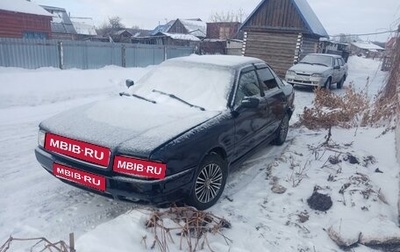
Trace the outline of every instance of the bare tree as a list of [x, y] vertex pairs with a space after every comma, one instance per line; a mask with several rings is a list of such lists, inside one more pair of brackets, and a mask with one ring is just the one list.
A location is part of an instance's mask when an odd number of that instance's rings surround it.
[[210, 21], [213, 22], [243, 22], [243, 20], [245, 16], [243, 9], [239, 9], [237, 12], [231, 11], [223, 12], [225, 11], [219, 12], [217, 12], [213, 13], [210, 17]]
[[118, 30], [121, 29], [125, 28], [125, 25], [122, 24], [121, 19], [120, 17], [116, 16], [109, 18], [109, 23], [112, 29]]
[[120, 17], [116, 16], [115, 16], [108, 19], [108, 22], [104, 22], [100, 27], [100, 28], [96, 30], [98, 35], [109, 35], [114, 32], [119, 30], [125, 28], [125, 25], [122, 24], [121, 19]]

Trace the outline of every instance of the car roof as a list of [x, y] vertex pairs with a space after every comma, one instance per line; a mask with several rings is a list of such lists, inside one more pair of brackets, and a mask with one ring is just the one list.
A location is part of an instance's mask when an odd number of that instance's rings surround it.
[[310, 53], [306, 55], [315, 55], [320, 56], [318, 55], [324, 56], [328, 56], [336, 58], [342, 58], [342, 56], [334, 54], [317, 53]]
[[189, 56], [181, 57], [170, 59], [167, 61], [172, 62], [192, 63], [212, 65], [226, 67], [233, 67], [231, 68], [239, 67], [250, 64], [266, 63], [260, 59], [252, 57], [243, 56], [227, 55], [191, 55]]

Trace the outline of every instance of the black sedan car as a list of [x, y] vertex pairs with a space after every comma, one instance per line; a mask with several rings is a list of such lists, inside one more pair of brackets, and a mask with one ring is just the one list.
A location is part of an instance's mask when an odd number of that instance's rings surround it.
[[57, 115], [40, 123], [39, 130], [39, 144], [35, 151], [37, 160], [48, 172], [65, 182], [81, 188], [118, 199], [149, 202], [157, 205], [172, 202], [184, 202], [199, 209], [205, 209], [215, 204], [223, 192], [229, 171], [240, 164], [260, 146], [272, 142], [279, 145], [284, 143], [288, 130], [289, 120], [293, 112], [294, 95], [292, 86], [282, 81], [264, 61], [255, 58], [236, 56], [200, 56], [195, 55], [168, 60], [153, 68], [137, 82], [127, 81], [128, 89], [119, 96], [106, 100], [85, 105]]

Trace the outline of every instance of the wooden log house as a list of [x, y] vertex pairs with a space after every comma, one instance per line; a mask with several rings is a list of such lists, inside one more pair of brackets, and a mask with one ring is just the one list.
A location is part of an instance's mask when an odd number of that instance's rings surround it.
[[311, 8], [308, 4], [306, 0], [263, 0], [245, 21], [240, 28], [244, 33], [244, 40], [242, 53], [246, 56], [251, 56], [260, 58], [268, 62], [278, 75], [283, 78], [287, 69], [307, 54], [313, 52], [318, 52], [319, 48], [319, 39], [322, 37], [328, 37], [328, 34]]
[[0, 0], [0, 37], [9, 38], [45, 39], [51, 38], [51, 28], [50, 23], [52, 19], [52, 15], [39, 6], [34, 3], [23, 0]]

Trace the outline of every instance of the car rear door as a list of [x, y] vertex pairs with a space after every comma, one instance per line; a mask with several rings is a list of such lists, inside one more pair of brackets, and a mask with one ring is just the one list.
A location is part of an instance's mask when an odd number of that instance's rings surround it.
[[344, 60], [342, 59], [344, 58], [338, 58], [338, 62], [340, 66], [340, 80], [342, 79], [344, 75], [346, 75], [347, 70], [347, 66]]
[[273, 71], [266, 65], [259, 65], [257, 71], [257, 73], [260, 80], [261, 86], [264, 92], [265, 97], [264, 97], [268, 105], [268, 111], [266, 114], [266, 129], [264, 132], [263, 139], [269, 137], [274, 134], [283, 118], [285, 113], [286, 101], [286, 97], [283, 91], [278, 84], [277, 76], [273, 74]]

